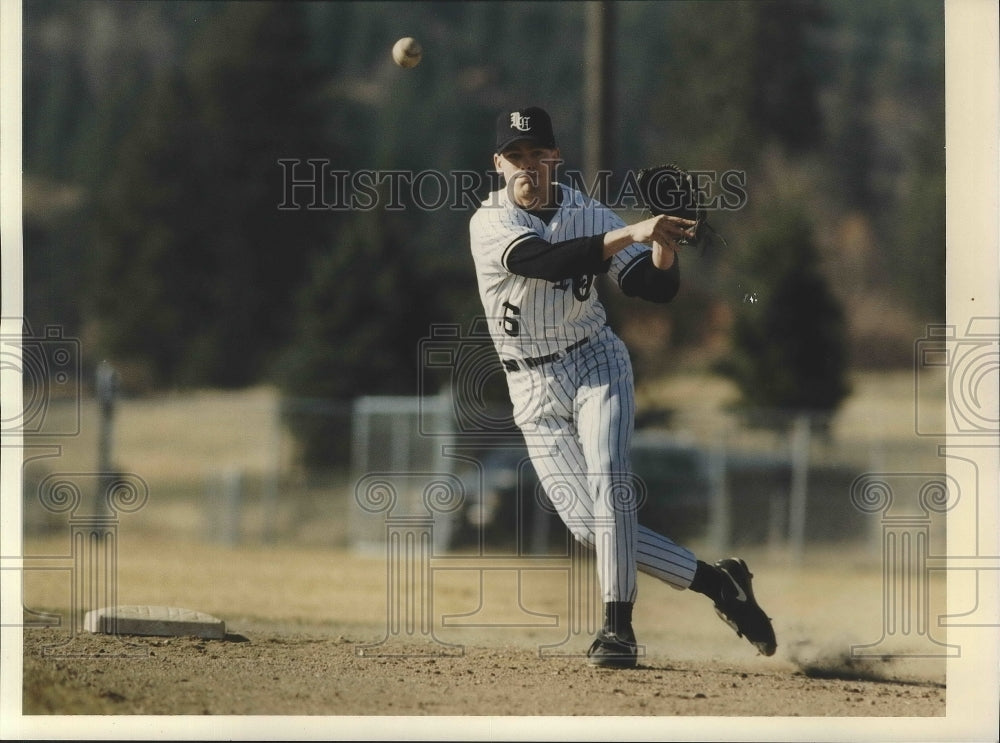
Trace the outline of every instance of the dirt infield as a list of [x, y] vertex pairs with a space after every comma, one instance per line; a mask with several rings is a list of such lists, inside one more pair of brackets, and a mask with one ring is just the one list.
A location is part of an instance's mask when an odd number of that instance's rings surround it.
[[[338, 550], [227, 547], [201, 543], [178, 544], [149, 538], [121, 549], [118, 590], [121, 603], [177, 606], [208, 612], [227, 621], [227, 640], [92, 635], [63, 626], [24, 630], [23, 712], [27, 715], [645, 716], [915, 717], [945, 715], [944, 662], [902, 658], [868, 660], [850, 657], [850, 641], [879, 639], [880, 572], [872, 568], [832, 569], [821, 557], [810, 567], [760, 555], [752, 558], [759, 598], [775, 619], [780, 651], [765, 659], [716, 618], [710, 604], [696, 594], [675, 591], [642, 575], [635, 628], [646, 653], [635, 671], [609, 671], [589, 667], [582, 656], [591, 638], [585, 627], [575, 632], [564, 613], [566, 597], [556, 570], [516, 579], [517, 570], [497, 570], [493, 579], [459, 570], [442, 576], [433, 589], [433, 628], [423, 633], [404, 617], [398, 633], [386, 619], [386, 559]], [[59, 599], [66, 587], [31, 575], [25, 586], [26, 605], [67, 617]], [[454, 617], [475, 617], [463, 626]]]
[[471, 645], [461, 655], [435, 656], [426, 644], [395, 646], [393, 652], [414, 652], [409, 656], [362, 656], [363, 632], [336, 626], [289, 629], [243, 624], [246, 633], [232, 634], [226, 642], [199, 639], [79, 636], [67, 642], [66, 634], [51, 630], [29, 630], [25, 636], [25, 714], [175, 715], [437, 715], [852, 716], [931, 716], [944, 714], [945, 689], [938, 683], [811, 677], [785, 662], [761, 663], [734, 648], [730, 658], [675, 662], [662, 652], [650, 652], [636, 670], [624, 672], [593, 669], [577, 657], [540, 658], [533, 648], [516, 645]]

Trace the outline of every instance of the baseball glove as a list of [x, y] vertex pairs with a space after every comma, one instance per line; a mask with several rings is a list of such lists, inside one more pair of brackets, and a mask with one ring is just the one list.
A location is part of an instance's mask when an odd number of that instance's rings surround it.
[[675, 216], [695, 221], [695, 238], [691, 240], [682, 240], [679, 244], [692, 246], [703, 249], [717, 238], [724, 240], [708, 223], [704, 203], [704, 195], [698, 188], [693, 177], [688, 171], [673, 163], [641, 169], [637, 175], [638, 194], [644, 208], [648, 209], [654, 216], [661, 215]]

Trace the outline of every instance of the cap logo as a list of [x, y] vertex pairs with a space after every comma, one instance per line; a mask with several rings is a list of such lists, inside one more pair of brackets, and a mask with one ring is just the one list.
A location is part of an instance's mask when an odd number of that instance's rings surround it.
[[530, 117], [524, 116], [519, 112], [514, 111], [510, 116], [511, 128], [524, 132], [530, 131]]

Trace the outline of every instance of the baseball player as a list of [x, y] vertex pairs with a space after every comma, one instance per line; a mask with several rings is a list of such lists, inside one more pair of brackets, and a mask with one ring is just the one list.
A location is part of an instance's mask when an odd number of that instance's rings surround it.
[[548, 113], [538, 107], [501, 112], [497, 120], [494, 165], [505, 185], [486, 199], [470, 220], [470, 238], [482, 303], [496, 349], [505, 370], [516, 423], [521, 431], [541, 484], [573, 536], [593, 549], [604, 608], [603, 626], [587, 653], [592, 665], [629, 669], [637, 665], [637, 648], [631, 614], [637, 591], [637, 569], [654, 576], [676, 589], [691, 589], [711, 598], [720, 617], [765, 655], [772, 655], [777, 647], [771, 621], [756, 602], [746, 562], [732, 557], [709, 565], [666, 537], [637, 524], [636, 487], [630, 467], [630, 443], [635, 413], [633, 373], [627, 349], [606, 323], [606, 313], [595, 291], [594, 276], [605, 273], [626, 295], [666, 304], [679, 288], [678, 241], [693, 237], [694, 221], [660, 215], [629, 226], [606, 206], [555, 180], [561, 157]]

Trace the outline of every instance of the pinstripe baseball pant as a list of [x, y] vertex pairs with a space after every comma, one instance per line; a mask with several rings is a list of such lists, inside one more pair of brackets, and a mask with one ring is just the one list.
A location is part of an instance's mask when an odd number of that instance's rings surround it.
[[644, 485], [631, 472], [630, 445], [635, 413], [633, 373], [626, 346], [607, 326], [587, 344], [556, 361], [534, 369], [518, 370], [507, 375], [516, 419], [524, 435], [529, 454], [545, 492], [575, 538], [594, 549], [603, 601], [635, 601], [637, 570], [650, 574], [678, 589], [688, 588], [694, 575], [697, 560], [691, 552], [666, 537], [638, 524], [637, 508], [645, 492]]

